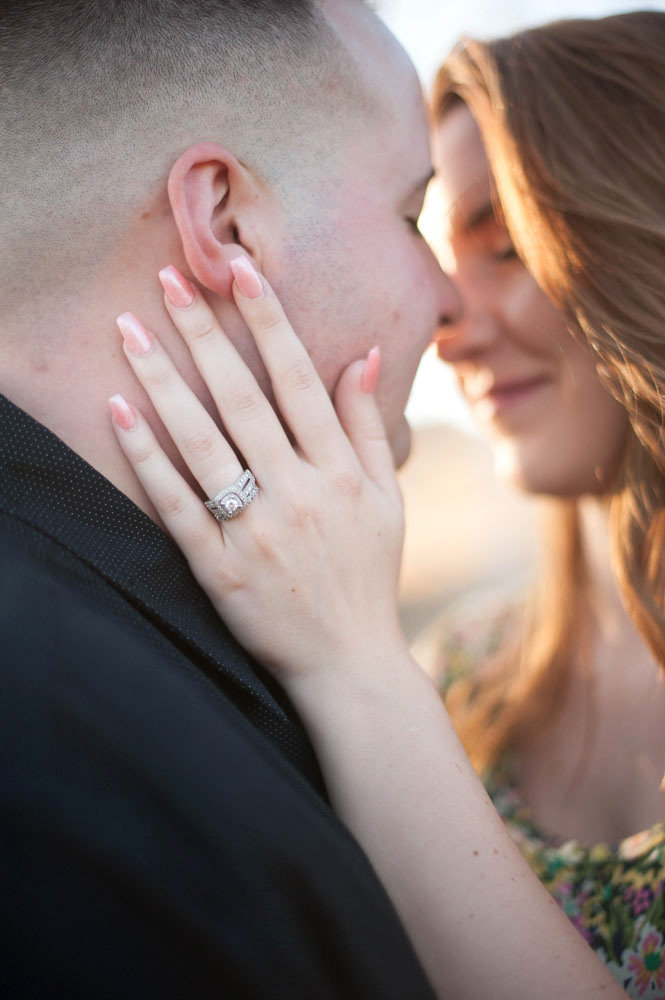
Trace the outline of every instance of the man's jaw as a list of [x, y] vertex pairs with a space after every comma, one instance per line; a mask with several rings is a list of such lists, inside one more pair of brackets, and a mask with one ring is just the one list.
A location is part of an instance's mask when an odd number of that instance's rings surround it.
[[389, 442], [392, 451], [395, 468], [398, 469], [405, 463], [409, 456], [411, 449], [411, 429], [404, 415], [402, 415], [396, 429], [390, 436]]

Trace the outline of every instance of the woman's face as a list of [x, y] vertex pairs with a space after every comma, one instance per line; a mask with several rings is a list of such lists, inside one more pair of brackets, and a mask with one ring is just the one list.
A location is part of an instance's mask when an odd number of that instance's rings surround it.
[[602, 386], [596, 373], [594, 352], [569, 334], [564, 320], [515, 255], [507, 229], [492, 209], [492, 182], [478, 127], [467, 108], [461, 104], [448, 114], [434, 133], [434, 156], [443, 208], [444, 238], [442, 264], [449, 269], [463, 299], [459, 321], [441, 331], [437, 339], [439, 357], [453, 366], [460, 386], [482, 428], [488, 431], [494, 450], [497, 470], [501, 476], [529, 491], [568, 496], [602, 492], [620, 461], [628, 430], [626, 412]]

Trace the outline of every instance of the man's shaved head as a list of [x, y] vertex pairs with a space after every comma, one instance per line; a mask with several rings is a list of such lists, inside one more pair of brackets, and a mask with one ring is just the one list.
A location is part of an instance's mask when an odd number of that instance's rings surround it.
[[5, 197], [2, 249], [18, 280], [25, 280], [26, 268], [49, 240], [48, 261], [70, 259], [77, 216], [87, 221], [77, 232], [82, 264], [101, 232], [106, 246], [116, 230], [120, 239], [125, 219], [158, 188], [177, 154], [194, 142], [213, 141], [228, 145], [278, 190], [321, 154], [320, 144], [311, 143], [312, 131], [335, 130], [335, 111], [340, 105], [361, 107], [370, 102], [350, 60], [319, 4], [307, 0], [97, 0], [28, 0], [0, 4], [0, 143], [3, 149], [2, 186]]
[[[439, 322], [456, 305], [450, 288], [416, 226], [431, 165], [426, 115], [417, 75], [405, 52], [363, 0], [51, 0], [0, 0], [0, 188], [4, 200], [0, 241], [3, 311], [0, 323], [0, 388], [133, 497], [137, 494], [107, 421], [105, 398], [120, 391], [151, 416], [149, 399], [139, 390], [122, 354], [113, 318], [129, 308], [156, 330], [187, 382], [214, 414], [214, 404], [185, 344], [166, 323], [157, 270], [171, 262], [201, 287], [226, 333], [268, 392], [268, 379], [253, 341], [233, 302], [231, 261], [240, 253], [250, 257], [272, 285], [330, 392], [346, 366], [378, 345], [384, 358], [377, 397], [396, 458], [403, 461], [409, 446], [404, 407], [419, 358]], [[165, 431], [161, 442], [177, 462]]]

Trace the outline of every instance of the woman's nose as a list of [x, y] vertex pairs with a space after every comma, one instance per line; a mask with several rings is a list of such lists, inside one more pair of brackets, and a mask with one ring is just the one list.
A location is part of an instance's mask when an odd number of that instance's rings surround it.
[[495, 343], [500, 331], [500, 322], [497, 312], [483, 295], [481, 290], [466, 289], [462, 292], [458, 283], [459, 310], [446, 320], [442, 321], [434, 337], [440, 359], [450, 363], [475, 359], [490, 349]]
[[437, 329], [450, 327], [458, 323], [462, 310], [462, 301], [459, 289], [452, 278], [444, 270], [439, 269], [439, 289]]

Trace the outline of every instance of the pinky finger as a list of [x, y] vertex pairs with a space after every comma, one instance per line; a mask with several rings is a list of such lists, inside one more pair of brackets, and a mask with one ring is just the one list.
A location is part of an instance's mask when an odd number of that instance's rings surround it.
[[120, 446], [144, 490], [158, 514], [164, 526], [184, 553], [192, 569], [196, 574], [196, 564], [201, 552], [206, 550], [206, 542], [215, 539], [218, 545], [221, 540], [221, 533], [200, 499], [174, 467], [160, 446], [147, 421], [118, 394], [109, 399], [113, 427]]

